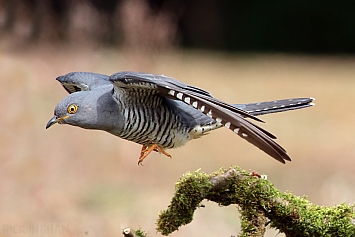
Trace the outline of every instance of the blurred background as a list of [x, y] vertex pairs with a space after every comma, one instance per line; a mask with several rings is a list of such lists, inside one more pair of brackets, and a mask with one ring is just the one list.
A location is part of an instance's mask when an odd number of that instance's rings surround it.
[[[159, 211], [167, 207], [174, 192], [174, 184], [183, 173], [199, 169], [208, 173], [235, 165], [264, 174], [282, 191], [289, 191], [297, 195], [306, 195], [311, 202], [320, 205], [334, 205], [342, 203], [354, 203], [355, 127], [353, 105], [355, 101], [355, 26], [354, 4], [350, 1], [225, 1], [207, 0], [203, 1], [91, 0], [0, 0], [0, 193], [0, 236], [120, 236], [121, 230], [127, 226], [134, 228], [140, 227], [152, 236], [159, 236], [154, 227]], [[44, 126], [52, 116], [55, 105], [68, 94], [54, 78], [72, 71], [87, 71], [108, 74], [125, 70], [141, 71], [167, 75], [209, 91], [216, 97], [229, 103], [244, 103], [296, 97], [316, 97], [316, 107], [261, 117], [268, 123], [260, 125], [279, 137], [277, 141], [288, 151], [293, 160], [285, 165], [280, 164], [226, 129], [220, 129], [202, 138], [188, 143], [185, 147], [169, 151], [173, 158], [169, 159], [162, 155], [152, 153], [144, 162], [144, 166], [136, 166], [141, 146], [115, 137], [107, 133], [57, 125], [46, 131]], [[239, 215], [236, 207], [219, 207], [210, 201], [196, 211], [194, 221], [171, 235], [175, 237], [184, 236], [224, 236], [237, 235], [239, 230]], [[270, 229], [265, 236], [284, 236]]]

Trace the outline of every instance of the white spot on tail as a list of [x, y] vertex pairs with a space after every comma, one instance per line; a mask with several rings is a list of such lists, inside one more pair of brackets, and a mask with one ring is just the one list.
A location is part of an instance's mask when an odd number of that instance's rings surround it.
[[183, 94], [184, 93], [179, 93], [175, 96], [179, 99], [182, 100]]
[[200, 109], [203, 113], [205, 109], [205, 108], [204, 104], [203, 107], [202, 105]]
[[184, 101], [188, 104], [190, 104], [190, 97], [185, 97]]
[[222, 119], [218, 118], [216, 118], [216, 121], [219, 123], [223, 122], [222, 121]]
[[192, 106], [195, 108], [199, 107], [198, 106], [198, 105], [197, 101], [196, 101], [192, 103]]
[[230, 122], [227, 122], [224, 126], [229, 129], [231, 124]]
[[175, 95], [175, 91], [173, 90], [171, 90], [167, 93], [170, 95], [174, 96]]
[[242, 133], [243, 138], [244, 137], [248, 137], [249, 136], [245, 133]]
[[233, 130], [236, 134], [237, 133], [239, 132], [239, 128], [237, 128]]
[[210, 110], [207, 114], [207, 116], [212, 117], [212, 110]]

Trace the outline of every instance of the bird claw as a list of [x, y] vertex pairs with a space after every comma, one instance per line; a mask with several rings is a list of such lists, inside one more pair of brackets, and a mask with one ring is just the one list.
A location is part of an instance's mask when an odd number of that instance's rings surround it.
[[166, 152], [163, 148], [156, 144], [151, 144], [153, 145], [147, 146], [143, 145], [142, 148], [140, 156], [138, 161], [138, 165], [142, 165], [143, 160], [149, 155], [152, 151], [159, 152], [169, 157], [170, 158], [172, 158], [172, 156]]

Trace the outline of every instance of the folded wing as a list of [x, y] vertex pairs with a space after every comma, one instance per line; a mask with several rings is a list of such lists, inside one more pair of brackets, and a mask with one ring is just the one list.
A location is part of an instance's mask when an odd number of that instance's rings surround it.
[[200, 111], [206, 115], [212, 118], [237, 134], [243, 139], [251, 143], [277, 160], [283, 163], [287, 160], [291, 160], [284, 149], [274, 141], [275, 136], [244, 118], [250, 118], [254, 120], [262, 122], [263, 121], [241, 109], [214, 98], [211, 94], [203, 90], [178, 81], [172, 78], [166, 77], [162, 75], [158, 75], [134, 72], [119, 72], [111, 76], [109, 80], [113, 83], [117, 96], [121, 93], [153, 94], [159, 96], [181, 101]]

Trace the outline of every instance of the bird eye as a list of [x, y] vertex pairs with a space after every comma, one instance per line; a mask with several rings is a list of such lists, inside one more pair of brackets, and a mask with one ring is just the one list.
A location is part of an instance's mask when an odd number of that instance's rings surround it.
[[78, 108], [79, 107], [75, 104], [71, 104], [71, 106], [70, 104], [67, 110], [67, 111], [69, 114], [73, 114], [77, 112]]

